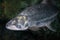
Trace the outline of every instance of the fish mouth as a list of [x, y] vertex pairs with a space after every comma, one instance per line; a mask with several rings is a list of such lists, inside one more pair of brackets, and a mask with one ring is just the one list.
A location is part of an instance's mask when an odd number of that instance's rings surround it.
[[14, 25], [10, 25], [5, 27], [9, 30], [27, 30], [28, 28], [29, 27], [24, 27], [18, 28]]

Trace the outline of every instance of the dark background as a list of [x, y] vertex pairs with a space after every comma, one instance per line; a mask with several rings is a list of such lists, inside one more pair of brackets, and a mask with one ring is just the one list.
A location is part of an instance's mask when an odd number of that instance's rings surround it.
[[[36, 32], [28, 30], [24, 31], [12, 31], [5, 28], [6, 23], [11, 19], [17, 15], [19, 13], [24, 10], [24, 8], [28, 7], [32, 5], [40, 3], [42, 0], [0, 0], [0, 40], [59, 40], [60, 38], [60, 31], [59, 33], [60, 29], [60, 12], [57, 17], [58, 19], [57, 20], [59, 21], [55, 22], [56, 20], [51, 24], [56, 30], [57, 28], [57, 32], [53, 32], [46, 28], [45, 29], [47, 31], [42, 30], [44, 29], [42, 27], [39, 31], [36, 31]], [[54, 0], [56, 1], [55, 5], [59, 8], [60, 11], [60, 0]]]

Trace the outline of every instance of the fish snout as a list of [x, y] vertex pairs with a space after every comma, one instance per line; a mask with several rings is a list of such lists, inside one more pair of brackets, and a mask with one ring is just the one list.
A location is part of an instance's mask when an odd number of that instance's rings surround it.
[[10, 30], [27, 30], [28, 28], [28, 23], [27, 25], [28, 21], [27, 22], [25, 17], [17, 17], [13, 19], [12, 19], [6, 24], [6, 28]]

